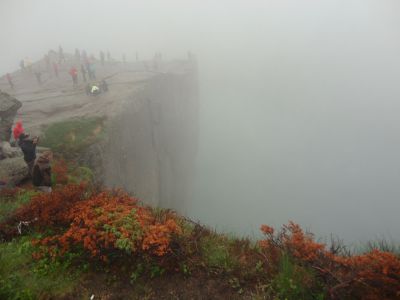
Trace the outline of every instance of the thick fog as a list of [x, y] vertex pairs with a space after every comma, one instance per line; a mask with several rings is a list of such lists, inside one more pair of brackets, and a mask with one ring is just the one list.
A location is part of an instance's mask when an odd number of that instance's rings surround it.
[[161, 51], [165, 59], [184, 58], [189, 49], [198, 57], [200, 101], [200, 135], [193, 197], [185, 205], [188, 215], [222, 230], [248, 234], [256, 233], [260, 224], [265, 223], [278, 226], [292, 219], [320, 236], [337, 235], [350, 243], [382, 237], [400, 240], [400, 132], [400, 3], [396, 0], [369, 0], [183, 1], [30, 1], [2, 0], [0, 4], [1, 74], [15, 70], [22, 58], [40, 59], [47, 50], [62, 45], [67, 53], [79, 48], [98, 55], [99, 50], [109, 50], [117, 59], [125, 52], [129, 61], [138, 53], [140, 59], [150, 59], [156, 51]]

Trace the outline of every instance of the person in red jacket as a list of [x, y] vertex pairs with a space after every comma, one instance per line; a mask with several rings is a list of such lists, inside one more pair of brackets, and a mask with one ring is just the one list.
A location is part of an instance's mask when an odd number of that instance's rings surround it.
[[24, 129], [21, 121], [17, 121], [15, 126], [13, 130], [14, 141], [15, 140], [16, 141], [18, 140], [20, 135], [22, 134], [20, 133], [24, 133]]
[[75, 87], [78, 83], [78, 72], [75, 66], [74, 66], [70, 68], [69, 74], [70, 74], [72, 78], [73, 84]]

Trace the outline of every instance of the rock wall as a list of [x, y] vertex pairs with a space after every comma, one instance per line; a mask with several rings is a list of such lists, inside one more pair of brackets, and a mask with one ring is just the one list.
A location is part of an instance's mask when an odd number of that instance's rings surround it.
[[195, 70], [177, 74], [170, 73], [160, 74], [149, 79], [141, 91], [133, 95], [125, 102], [123, 112], [111, 122], [108, 134], [109, 138], [103, 158], [103, 167], [104, 183], [110, 187], [121, 187], [134, 194], [148, 204], [171, 208], [184, 212], [185, 199], [190, 196], [194, 171], [198, 137], [198, 101], [197, 78]]

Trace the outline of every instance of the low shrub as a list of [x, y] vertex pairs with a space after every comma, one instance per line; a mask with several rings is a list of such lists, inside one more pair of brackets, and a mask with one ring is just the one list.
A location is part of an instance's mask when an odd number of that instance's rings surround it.
[[53, 257], [64, 254], [69, 251], [82, 248], [92, 257], [96, 257], [106, 261], [109, 256], [115, 256], [115, 252], [133, 254], [142, 254], [162, 256], [170, 251], [169, 245], [173, 236], [181, 234], [181, 229], [176, 221], [173, 213], [165, 214], [162, 220], [153, 214], [153, 210], [138, 203], [138, 200], [120, 191], [110, 191], [98, 192], [92, 191], [84, 184], [77, 185], [69, 184], [59, 188], [48, 194], [42, 193], [33, 197], [30, 203], [19, 209], [8, 222], [11, 223], [27, 219], [38, 232], [46, 233], [52, 232], [45, 237], [33, 242], [42, 249], [35, 257], [42, 257], [45, 253]]
[[315, 270], [318, 280], [322, 280], [327, 288], [326, 296], [332, 299], [396, 299], [400, 297], [400, 259], [395, 254], [375, 249], [365, 254], [343, 256], [328, 250], [324, 244], [315, 242], [312, 234], [304, 232], [298, 225], [291, 222], [287, 225], [285, 225], [281, 231], [275, 234], [273, 228], [265, 225], [261, 226], [261, 230], [264, 234], [266, 238], [260, 241], [259, 244], [270, 264], [276, 265], [287, 255], [295, 260], [296, 265], [309, 269]]

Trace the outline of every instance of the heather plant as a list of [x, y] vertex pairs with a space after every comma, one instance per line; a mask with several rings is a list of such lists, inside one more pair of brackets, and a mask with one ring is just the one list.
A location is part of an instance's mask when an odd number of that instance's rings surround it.
[[344, 256], [327, 250], [327, 247], [323, 244], [315, 242], [312, 234], [304, 232], [298, 225], [291, 222], [279, 232], [275, 234], [273, 228], [265, 225], [261, 226], [261, 230], [264, 234], [266, 238], [259, 242], [260, 247], [265, 254], [265, 257], [270, 263], [275, 264], [283, 259], [285, 254], [294, 259], [296, 265], [314, 270], [317, 277], [324, 283], [327, 288], [326, 296], [332, 299], [395, 299], [400, 297], [400, 259], [395, 254], [374, 249], [364, 254]]
[[40, 248], [40, 253], [36, 257], [50, 256], [55, 257], [77, 249], [83, 249], [91, 256], [107, 261], [109, 255], [115, 256], [115, 251], [121, 250], [125, 253], [134, 255], [143, 253], [148, 255], [163, 256], [170, 251], [169, 245], [173, 237], [180, 234], [181, 230], [175, 219], [175, 215], [167, 212], [161, 219], [152, 214], [152, 210], [139, 204], [137, 200], [120, 191], [112, 191], [96, 192], [92, 191], [84, 184], [77, 185], [69, 184], [57, 189], [49, 194], [39, 194], [33, 197], [30, 203], [19, 209], [8, 222], [12, 224], [22, 220], [29, 220], [34, 228], [43, 233], [53, 232], [33, 242]]

